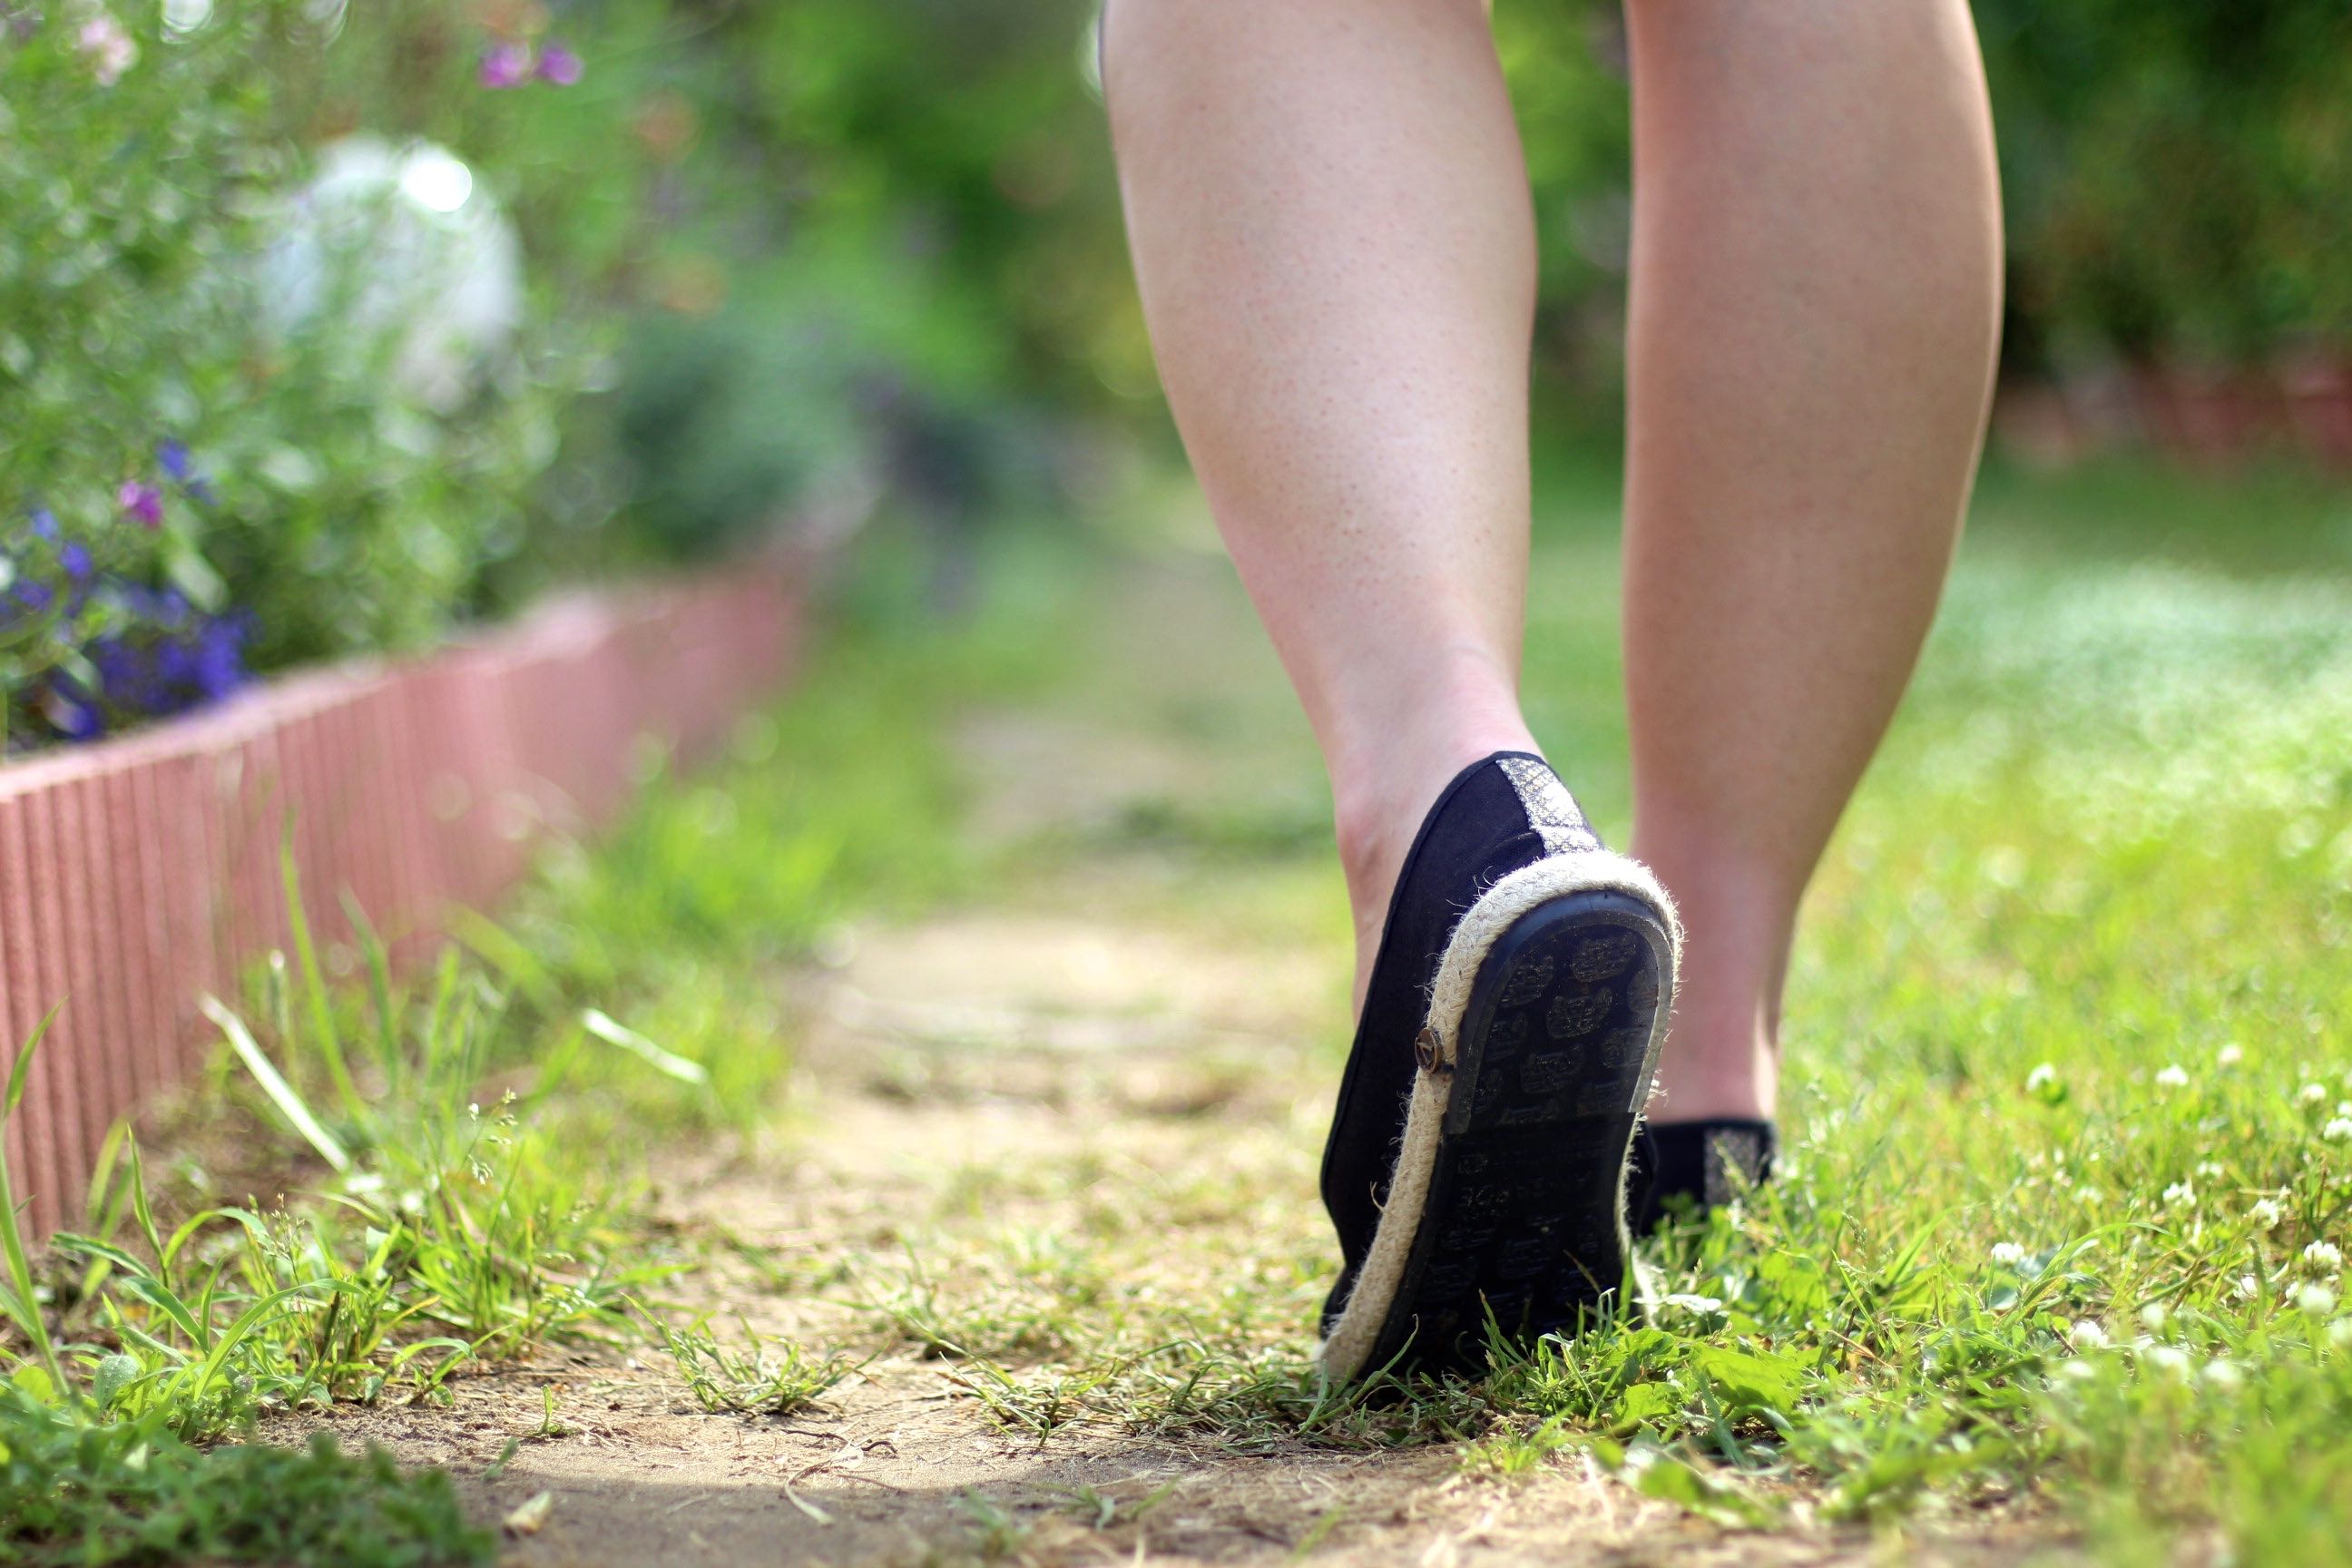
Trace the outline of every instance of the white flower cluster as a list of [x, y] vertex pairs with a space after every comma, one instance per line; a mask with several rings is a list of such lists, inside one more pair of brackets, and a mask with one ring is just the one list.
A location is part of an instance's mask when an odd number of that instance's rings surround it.
[[2185, 1088], [2190, 1082], [2186, 1070], [2176, 1063], [2166, 1067], [2156, 1075], [2155, 1082], [2161, 1088]]

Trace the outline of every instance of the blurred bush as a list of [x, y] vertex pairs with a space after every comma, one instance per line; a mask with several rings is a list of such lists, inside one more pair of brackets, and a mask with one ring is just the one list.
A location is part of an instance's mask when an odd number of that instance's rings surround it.
[[[465, 165], [425, 148], [360, 194], [308, 184], [319, 104], [342, 68], [335, 13], [298, 0], [181, 0], [133, 20], [94, 5], [10, 13], [0, 36], [0, 684], [10, 740], [88, 737], [233, 690], [248, 667], [425, 643], [475, 601], [489, 568], [524, 550], [535, 482], [557, 449], [556, 416], [588, 361], [559, 341], [553, 312], [542, 310], [493, 355], [445, 354], [437, 377], [416, 374], [415, 322], [447, 310], [446, 292], [363, 302], [372, 280], [430, 271], [434, 250], [489, 206]], [[319, 211], [331, 204], [344, 230], [329, 244]], [[284, 253], [298, 241], [315, 254], [290, 270]], [[408, 224], [407, 243], [389, 247], [394, 220]]]
[[[2062, 371], [2076, 363], [2171, 362], [2235, 368], [2289, 355], [2352, 361], [2352, 7], [2335, 0], [2189, 0], [2154, 8], [2116, 0], [1974, 0], [1995, 106], [2008, 220], [2011, 289], [2006, 353], [2011, 372]], [[1624, 34], [1616, 5], [1590, 0], [1565, 6], [1498, 5], [1495, 25], [1527, 140], [1544, 258], [1538, 363], [1553, 392], [1601, 420], [1613, 414], [1631, 205]]]
[[[234, 689], [249, 668], [425, 645], [460, 617], [498, 610], [550, 578], [708, 555], [790, 512], [811, 489], [935, 489], [941, 430], [993, 442], [1023, 403], [1086, 404], [1109, 381], [1149, 392], [1094, 108], [1076, 65], [1083, 5], [912, 0], [761, 6], [699, 0], [436, 0], [349, 8], [331, 0], [184, 0], [108, 8], [92, 1], [39, 8], [0, 3], [0, 690], [10, 743], [88, 736]], [[497, 281], [510, 228], [524, 262], [520, 289]]]
[[[497, 611], [550, 579], [708, 555], [829, 494], [891, 492], [938, 521], [1004, 475], [1041, 468], [1037, 429], [1076, 417], [1165, 434], [1127, 266], [1092, 56], [1092, 0], [0, 0], [0, 685], [10, 741], [86, 734], [232, 687], [248, 667], [427, 643], [461, 617]], [[2011, 208], [2012, 363], [2352, 362], [2352, 10], [2336, 0], [2189, 0], [2153, 11], [2111, 0], [1979, 0]], [[1544, 257], [1538, 360], [1549, 420], [1613, 425], [1631, 210], [1623, 26], [1613, 5], [1501, 5], [1496, 32], [1526, 132]], [[520, 288], [480, 284], [509, 244], [521, 258]]]
[[2038, 5], [2024, 0], [1979, 0], [2000, 126], [2011, 229], [2012, 359], [2037, 362], [2092, 353], [2241, 365], [2304, 346], [2340, 355], [2352, 351], [2352, 12], [2338, 0], [2181, 0], [2157, 8], [2103, 0]]

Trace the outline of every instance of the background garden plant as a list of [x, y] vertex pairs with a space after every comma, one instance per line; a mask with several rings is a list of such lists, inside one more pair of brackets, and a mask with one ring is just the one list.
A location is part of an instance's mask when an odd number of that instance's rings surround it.
[[[814, 501], [881, 490], [969, 523], [1005, 493], [1083, 477], [1081, 431], [1165, 439], [1122, 256], [1081, 0], [939, 7], [929, 0], [678, 7], [667, 0], [436, 0], [389, 8], [258, 0], [113, 7], [92, 4], [11, 12], [0, 71], [0, 671], [13, 745], [90, 735], [226, 692], [249, 671], [337, 654], [413, 648], [556, 579], [720, 549]], [[2237, 399], [2207, 421], [2297, 396], [2340, 423], [2352, 299], [2340, 235], [2352, 136], [2339, 89], [2346, 22], [2322, 0], [2244, 7], [1985, 5], [1978, 6], [2000, 118], [2011, 217], [2010, 370], [2086, 381], [2084, 400], [2135, 365]], [[320, 309], [289, 322], [266, 258], [283, 247], [304, 183], [352, 136], [446, 152], [519, 234], [523, 281], [511, 339], [429, 395], [396, 374], [397, 330], [425, 310]], [[1537, 366], [1548, 422], [1613, 426], [1629, 184], [1622, 30], [1608, 6], [1503, 7], [1498, 36], [1527, 131], [1545, 257]]]

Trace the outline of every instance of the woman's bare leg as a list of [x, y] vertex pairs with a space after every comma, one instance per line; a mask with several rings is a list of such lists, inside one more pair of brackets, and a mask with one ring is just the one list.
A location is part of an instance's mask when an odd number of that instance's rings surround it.
[[1625, 629], [1636, 806], [1635, 848], [1677, 895], [1690, 942], [1654, 1114], [1663, 1122], [1769, 1115], [1773, 1102], [1780, 991], [1799, 898], [1910, 673], [1947, 571], [1978, 449], [1998, 330], [2000, 259], [1998, 194], [1979, 58], [1965, 0], [1632, 0], [1637, 183], [1631, 312]]
[[1534, 749], [1517, 704], [1528, 540], [1527, 376], [1535, 285], [1533, 225], [1520, 146], [1480, 0], [1114, 0], [1106, 21], [1107, 89], [1137, 273], [1161, 374], [1190, 455], [1234, 558], [1298, 691], [1328, 763], [1360, 941], [1359, 996], [1396, 871], [1420, 818], [1451, 774], [1496, 749]]

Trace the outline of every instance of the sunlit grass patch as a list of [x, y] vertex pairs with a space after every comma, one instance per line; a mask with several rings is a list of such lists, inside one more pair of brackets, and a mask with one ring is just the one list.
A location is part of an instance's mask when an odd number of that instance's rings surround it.
[[496, 1555], [493, 1537], [466, 1521], [446, 1474], [405, 1474], [380, 1449], [350, 1456], [323, 1433], [304, 1451], [252, 1444], [190, 1448], [151, 1420], [94, 1426], [18, 1388], [0, 1384], [0, 1552], [26, 1568], [121, 1563], [246, 1562], [383, 1568], [489, 1563]]
[[656, 1343], [671, 1359], [693, 1397], [706, 1411], [787, 1415], [814, 1404], [856, 1371], [856, 1363], [844, 1355], [815, 1357], [795, 1342], [760, 1336], [747, 1326], [741, 1330], [740, 1347], [721, 1338], [706, 1318], [677, 1324], [656, 1319], [647, 1325]]
[[[233, 1431], [242, 1414], [347, 1399], [429, 1399], [450, 1375], [574, 1335], [667, 1351], [688, 1395], [718, 1413], [851, 1405], [866, 1378], [929, 1378], [965, 1413], [1030, 1442], [1270, 1457], [1420, 1447], [1455, 1488], [1604, 1477], [1728, 1528], [1924, 1530], [1994, 1517], [2132, 1563], [2206, 1542], [2244, 1563], [2328, 1561], [2352, 1530], [2352, 1324], [2341, 1270], [2352, 1209], [2352, 1068], [2343, 1026], [2352, 912], [2352, 584], [2322, 573], [2292, 584], [2195, 557], [2141, 563], [2006, 527], [1969, 549], [1916, 689], [1817, 880], [1790, 992], [1784, 1155], [1775, 1182], [1643, 1245], [1643, 1296], [1573, 1337], [1504, 1350], [1485, 1379], [1326, 1384], [1309, 1353], [1335, 1259], [1313, 1173], [1345, 1026], [1345, 919], [1332, 863], [1304, 829], [1321, 781], [1278, 684], [1190, 709], [1170, 694], [1187, 684], [1102, 562], [1037, 565], [1017, 626], [849, 631], [830, 678], [744, 733], [713, 772], [663, 784], [609, 849], [564, 853], [511, 920], [467, 928], [474, 952], [394, 998], [317, 989], [298, 950], [244, 1011], [253, 1048], [231, 1057], [230, 1101], [312, 1194], [279, 1210], [202, 1196], [147, 1226], [130, 1145], [68, 1268], [42, 1274], [65, 1382], [204, 1432]], [[1108, 1046], [854, 1030], [852, 1070], [790, 1089], [797, 1037], [858, 941], [888, 942], [894, 919], [956, 902], [1207, 933], [1292, 975], [1279, 1029], [1151, 1037], [1151, 1070], [1203, 1090], [1171, 1106], [1127, 1098]], [[916, 1129], [994, 1125], [992, 1138], [892, 1161], [889, 1196], [771, 1249], [717, 1226], [682, 1236], [638, 1210], [640, 1156], [665, 1147], [706, 1166], [819, 1131], [834, 1096]], [[1626, 812], [1606, 513], [1597, 489], [1539, 542], [1528, 680], [1538, 731], [1612, 830]], [[1097, 789], [1122, 810], [1031, 814], [1019, 834], [976, 828], [958, 714], [1042, 713], [1042, 735], [1148, 755]], [[200, 1375], [203, 1333], [289, 1286], [229, 1354], [248, 1381]], [[1216, 679], [1273, 682], [1271, 662], [1226, 657]], [[742, 1309], [760, 1330], [712, 1331], [712, 1309]], [[1330, 968], [1328, 1019], [1312, 1017], [1316, 964]], [[778, 1299], [714, 1301], [724, 1278]], [[1039, 601], [1041, 582], [1080, 597], [1084, 613]]]
[[[2012, 510], [1964, 560], [1916, 689], [1822, 874], [1790, 987], [1789, 1139], [1780, 1179], [1726, 1214], [1647, 1245], [1653, 1308], [1511, 1357], [1478, 1385], [1413, 1384], [1368, 1395], [1322, 1387], [1304, 1354], [1328, 1258], [1321, 1232], [1265, 1218], [1312, 1205], [1307, 1183], [1273, 1164], [1219, 1173], [1218, 1200], [1141, 1246], [1064, 1215], [1058, 1251], [971, 1206], [921, 1244], [922, 1286], [880, 1324], [974, 1372], [972, 1395], [1006, 1426], [1174, 1434], [1238, 1448], [1456, 1443], [1475, 1476], [1593, 1463], [1652, 1495], [1732, 1525], [1939, 1519], [1973, 1507], [2026, 1510], [2121, 1561], [2189, 1536], [2226, 1540], [2243, 1561], [2302, 1562], [2352, 1536], [2342, 1252], [2352, 1211], [2352, 1068], [2342, 1026], [2352, 868], [2352, 586], [2339, 576], [2265, 576], [2293, 553], [2283, 524], [2257, 564], [2231, 565], [2221, 546], [2129, 560], [2119, 516], [2147, 487], [2068, 487], [2083, 538], [2025, 533], [2044, 498], [2013, 479], [1992, 503]], [[1625, 809], [1604, 496], [1538, 548], [1528, 682], [1539, 730], [1604, 819]], [[1205, 912], [1235, 846], [1196, 814], [1083, 853], [1151, 852], [1199, 871], [1160, 884]], [[1314, 890], [1314, 866], [1275, 871], [1261, 843], [1253, 883]], [[2323, 522], [2336, 502], [2305, 489], [2298, 503]], [[1006, 1188], [999, 1198], [1052, 1205], [1052, 1194]]]

